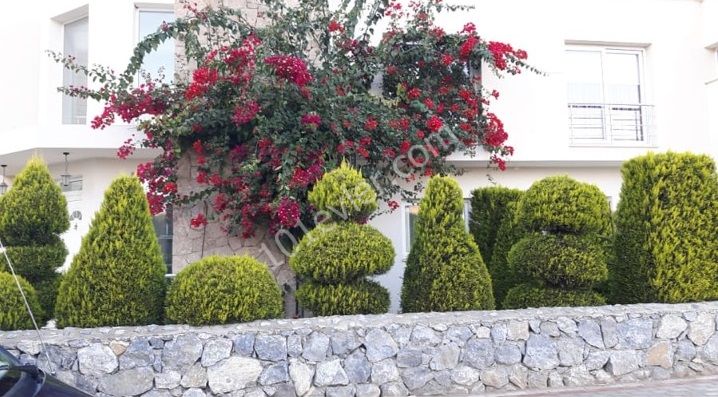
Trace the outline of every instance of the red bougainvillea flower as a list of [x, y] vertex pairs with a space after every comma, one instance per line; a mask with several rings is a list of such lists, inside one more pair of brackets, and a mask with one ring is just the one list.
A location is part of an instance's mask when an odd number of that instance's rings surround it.
[[172, 182], [166, 182], [163, 189], [165, 193], [172, 194], [173, 194], [177, 192], [177, 187], [176, 183]]
[[438, 116], [434, 115], [433, 115], [426, 121], [426, 126], [429, 130], [430, 131], [434, 133], [439, 131], [441, 129], [443, 125], [443, 121]]
[[492, 41], [488, 43], [488, 48], [492, 55], [494, 61], [494, 65], [500, 70], [504, 70], [507, 67], [506, 56], [507, 53], [513, 53], [513, 48], [508, 44], [500, 42]]
[[400, 152], [404, 154], [406, 154], [409, 150], [411, 147], [411, 142], [406, 140], [404, 140], [400, 145]]
[[399, 204], [398, 202], [394, 200], [391, 200], [387, 202], [387, 204], [391, 211], [393, 211], [399, 208]]
[[276, 75], [281, 78], [288, 80], [300, 87], [303, 87], [312, 81], [312, 77], [305, 62], [301, 59], [294, 56], [286, 55], [276, 55], [265, 58], [265, 63], [273, 67]]
[[202, 142], [198, 139], [192, 144], [193, 150], [194, 150], [196, 154], [204, 154], [204, 150]]
[[470, 22], [465, 24], [461, 32], [461, 33], [474, 34], [476, 31], [476, 27], [474, 23], [473, 23]]
[[356, 149], [356, 152], [363, 157], [367, 159], [369, 158], [370, 154], [368, 150], [365, 147], [361, 146]]
[[321, 123], [321, 118], [318, 114], [314, 113], [307, 113], [301, 117], [301, 124], [315, 128], [317, 128]]
[[328, 28], [329, 32], [343, 32], [344, 30], [344, 26], [340, 23], [334, 20], [333, 20], [328, 24]]
[[240, 126], [248, 123], [252, 121], [261, 110], [260, 105], [255, 101], [251, 101], [239, 105], [235, 108], [232, 120], [236, 125]]
[[192, 81], [187, 88], [185, 92], [185, 99], [189, 100], [205, 94], [209, 88], [217, 82], [218, 78], [218, 72], [216, 69], [205, 67], [200, 67], [193, 72], [193, 77]]
[[453, 63], [454, 59], [452, 55], [448, 54], [443, 54], [441, 57], [441, 64], [444, 66], [449, 66]]
[[195, 229], [198, 229], [203, 227], [207, 225], [208, 224], [208, 220], [207, 219], [203, 213], [200, 213], [193, 217], [190, 222], [190, 226]]
[[299, 220], [300, 214], [300, 206], [294, 199], [283, 197], [277, 207], [276, 216], [281, 226], [285, 228], [291, 228], [295, 226]]
[[407, 95], [408, 99], [413, 100], [419, 99], [421, 95], [421, 91], [420, 89], [415, 87], [415, 88], [410, 89], [407, 93]]
[[462, 60], [466, 60], [470, 57], [475, 46], [479, 43], [479, 39], [475, 36], [469, 36], [466, 40], [460, 47], [459, 51], [459, 55]]
[[378, 121], [373, 118], [370, 115], [366, 120], [364, 124], [364, 129], [371, 132], [375, 130], [378, 126]]

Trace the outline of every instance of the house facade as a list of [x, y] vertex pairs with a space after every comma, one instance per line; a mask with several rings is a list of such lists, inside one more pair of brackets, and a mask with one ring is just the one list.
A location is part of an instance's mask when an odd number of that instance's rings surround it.
[[[489, 167], [486, 152], [471, 158], [457, 152], [451, 160], [466, 171], [458, 179], [468, 200], [473, 189], [494, 184], [525, 189], [535, 181], [549, 175], [563, 174], [600, 186], [615, 209], [621, 187], [620, 166], [623, 161], [650, 151], [692, 151], [718, 157], [718, 23], [718, 0], [472, 0], [473, 10], [442, 17], [439, 22], [448, 31], [460, 30], [465, 22], [475, 22], [482, 37], [508, 42], [528, 52], [530, 63], [544, 72], [543, 76], [525, 73], [510, 79], [498, 79], [484, 72], [485, 85], [502, 93], [491, 107], [503, 120], [516, 151], [504, 172]], [[54, 175], [71, 174], [66, 190], [74, 224], [64, 237], [72, 256], [75, 251], [113, 176], [134, 171], [137, 164], [153, 157], [156, 153], [142, 149], [126, 160], [116, 159], [116, 149], [133, 133], [130, 125], [117, 125], [98, 132], [89, 128], [89, 120], [101, 111], [101, 104], [65, 99], [54, 88], [64, 84], [78, 84], [44, 53], [46, 49], [84, 54], [87, 62], [110, 65], [121, 71], [138, 39], [183, 12], [181, 5], [170, 0], [138, 1], [55, 0], [38, 7], [34, 4], [12, 4], [13, 14], [2, 27], [7, 38], [24, 31], [22, 41], [3, 40], [3, 51], [14, 54], [7, 66], [14, 71], [1, 76], [3, 90], [0, 94], [2, 116], [0, 162], [7, 165], [8, 182], [33, 152], [44, 156]], [[272, 236], [261, 235], [250, 241], [223, 236], [217, 224], [200, 231], [189, 229], [189, 219], [197, 208], [183, 208], [155, 219], [170, 270], [176, 271], [205, 254], [248, 252], [269, 263], [275, 277], [291, 291], [294, 279]], [[377, 279], [391, 291], [393, 311], [397, 311], [405, 258], [410, 248], [416, 204], [406, 202], [396, 211], [374, 218], [371, 223], [393, 240], [397, 256], [394, 268]], [[167, 48], [147, 66], [150, 71], [163, 64], [169, 77], [180, 62], [175, 59], [173, 48]], [[231, 0], [223, 3], [243, 9], [256, 19], [259, 7], [256, 0]], [[69, 152], [66, 173], [64, 152]], [[468, 2], [444, 0], [459, 4]]]

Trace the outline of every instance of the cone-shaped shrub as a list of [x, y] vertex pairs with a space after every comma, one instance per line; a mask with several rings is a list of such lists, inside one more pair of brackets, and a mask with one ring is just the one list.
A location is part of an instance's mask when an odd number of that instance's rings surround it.
[[362, 279], [352, 283], [326, 284], [311, 282], [303, 283], [298, 289], [296, 295], [304, 308], [311, 310], [314, 314], [322, 316], [335, 315], [344, 315], [360, 313], [367, 314], [378, 314], [387, 312], [390, 304], [389, 292], [376, 282]]
[[610, 301], [617, 303], [654, 302], [681, 302], [711, 300], [718, 299], [718, 185], [714, 161], [709, 156], [669, 152], [661, 154], [650, 154], [627, 161], [622, 168], [623, 183], [616, 214], [615, 260], [611, 260]]
[[357, 279], [370, 275], [382, 274], [389, 270], [393, 264], [394, 250], [391, 241], [372, 226], [350, 223], [320, 225], [310, 232], [312, 237], [302, 239], [294, 249], [290, 262], [291, 268], [301, 277], [324, 283], [340, 283]]
[[465, 229], [464, 222], [462, 218], [463, 204], [462, 192], [457, 182], [451, 178], [438, 176], [430, 179], [423, 198], [420, 203], [416, 229], [416, 239], [412, 247], [407, 261], [402, 289], [402, 310], [406, 312], [429, 311], [449, 311], [491, 309], [495, 307], [490, 277], [477, 246], [472, 237]]
[[167, 295], [166, 308], [166, 319], [174, 323], [187, 323], [193, 325], [223, 324], [281, 317], [283, 313], [283, 301], [281, 292], [267, 266], [253, 258], [245, 256], [222, 257], [218, 256], [211, 256], [202, 259], [188, 266], [178, 273], [175, 279], [171, 284]]
[[488, 264], [493, 256], [493, 250], [498, 238], [498, 231], [507, 216], [511, 216], [510, 204], [515, 203], [520, 197], [523, 191], [516, 189], [496, 186], [475, 189], [472, 193], [471, 204], [470, 230], [478, 246], [482, 256]]
[[57, 326], [93, 327], [102, 326], [137, 325], [158, 323], [161, 318], [165, 287], [164, 275], [166, 270], [154, 230], [151, 217], [143, 188], [137, 177], [118, 177], [106, 191], [102, 205], [92, 221], [89, 232], [83, 237], [79, 253], [74, 257], [70, 268], [61, 282], [56, 307]]
[[377, 209], [377, 194], [359, 171], [350, 166], [347, 162], [343, 161], [339, 167], [324, 175], [308, 194], [308, 201], [326, 216], [335, 221], [363, 221]]
[[66, 200], [59, 185], [53, 179], [47, 167], [39, 157], [33, 157], [16, 177], [12, 186], [2, 200], [2, 211], [0, 215], [0, 234], [7, 249], [7, 253], [14, 266], [16, 273], [31, 283], [37, 292], [44, 315], [36, 318], [41, 322], [51, 318], [54, 308], [59, 276], [57, 270], [64, 262], [68, 252], [59, 236], [69, 228], [69, 219]]
[[[29, 329], [33, 327], [33, 325], [15, 280], [11, 274], [6, 272], [0, 272], [0, 330], [6, 331], [10, 330]], [[33, 313], [37, 317], [43, 315], [35, 290], [24, 278], [18, 276], [21, 285]]]
[[387, 312], [389, 305], [389, 293], [379, 284], [365, 280], [366, 276], [382, 274], [389, 270], [393, 264], [395, 253], [391, 241], [370, 225], [353, 223], [364, 220], [377, 208], [376, 194], [360, 173], [344, 162], [339, 168], [325, 174], [309, 194], [309, 201], [325, 214], [325, 223], [308, 232], [295, 248], [289, 261], [291, 268], [303, 279], [296, 296], [300, 305], [318, 315], [362, 314]]
[[508, 255], [508, 265], [515, 274], [524, 273], [533, 281], [510, 288], [501, 306], [507, 308], [590, 305], [605, 303], [605, 298], [591, 289], [607, 278], [607, 234], [612, 230], [609, 202], [597, 186], [579, 182], [565, 176], [544, 178], [533, 184], [517, 203], [519, 221], [529, 234], [514, 245]]
[[501, 308], [501, 305], [508, 290], [518, 284], [529, 281], [529, 278], [525, 272], [521, 271], [517, 271], [508, 265], [508, 255], [513, 245], [526, 235], [521, 225], [517, 222], [516, 211], [516, 202], [507, 204], [506, 216], [504, 216], [498, 229], [495, 243], [493, 247], [491, 260], [487, 261], [488, 265], [488, 269], [492, 279], [493, 290], [497, 308]]

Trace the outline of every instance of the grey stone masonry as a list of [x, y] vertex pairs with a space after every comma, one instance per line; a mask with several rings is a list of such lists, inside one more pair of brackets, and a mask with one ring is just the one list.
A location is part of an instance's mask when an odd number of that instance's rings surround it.
[[[658, 304], [580, 308], [547, 308], [523, 310], [325, 317], [308, 319], [259, 321], [245, 324], [204, 327], [177, 325], [84, 329], [42, 330], [57, 377], [98, 397], [153, 396], [255, 397], [320, 396], [360, 397], [481, 394], [486, 392], [596, 385], [718, 374], [718, 302], [670, 305]], [[49, 367], [35, 334], [29, 331], [0, 332], [0, 343], [24, 362]]]

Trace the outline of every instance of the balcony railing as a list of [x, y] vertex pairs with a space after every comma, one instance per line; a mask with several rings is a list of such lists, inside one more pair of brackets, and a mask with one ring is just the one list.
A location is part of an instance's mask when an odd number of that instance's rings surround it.
[[572, 144], [633, 145], [650, 145], [653, 140], [653, 106], [641, 104], [615, 104], [593, 103], [568, 103], [569, 117], [569, 126]]

